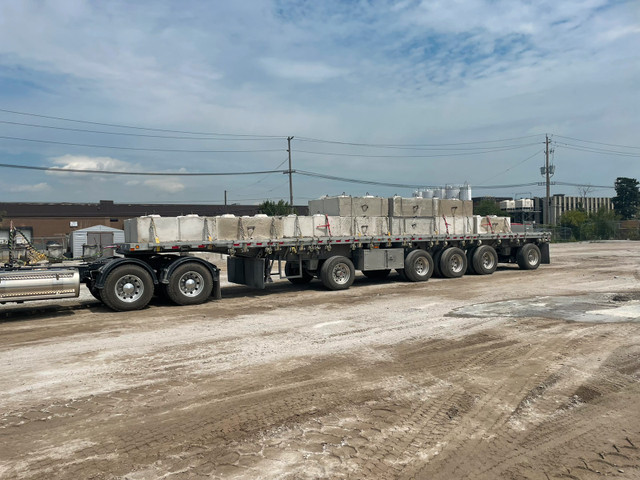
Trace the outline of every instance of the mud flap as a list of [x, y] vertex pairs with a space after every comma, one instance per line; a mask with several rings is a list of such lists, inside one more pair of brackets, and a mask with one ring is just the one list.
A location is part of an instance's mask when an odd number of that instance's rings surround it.
[[539, 246], [541, 254], [541, 264], [550, 264], [550, 244], [548, 243], [544, 243], [540, 245]]

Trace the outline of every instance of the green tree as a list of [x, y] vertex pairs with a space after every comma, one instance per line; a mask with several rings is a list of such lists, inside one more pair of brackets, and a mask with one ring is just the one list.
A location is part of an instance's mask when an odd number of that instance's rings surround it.
[[596, 212], [590, 214], [589, 218], [593, 225], [593, 238], [598, 239], [610, 239], [615, 237], [616, 231], [617, 217], [614, 212], [601, 209]]
[[580, 210], [572, 210], [564, 213], [560, 219], [560, 225], [571, 229], [572, 235], [575, 240], [582, 240], [582, 230], [586, 221], [587, 221], [588, 215], [584, 211]]
[[613, 199], [614, 208], [617, 214], [619, 214], [623, 220], [631, 219], [637, 216], [640, 205], [640, 196], [639, 183], [637, 179], [624, 177], [618, 177], [615, 182], [616, 195]]
[[482, 199], [476, 207], [474, 207], [474, 214], [483, 216], [490, 215], [495, 215], [502, 216], [506, 213], [499, 208], [499, 206], [494, 198], [487, 197]]
[[279, 200], [277, 203], [273, 201], [267, 200], [259, 205], [259, 212], [271, 216], [286, 215], [292, 213], [292, 209], [288, 202], [286, 202], [283, 200]]

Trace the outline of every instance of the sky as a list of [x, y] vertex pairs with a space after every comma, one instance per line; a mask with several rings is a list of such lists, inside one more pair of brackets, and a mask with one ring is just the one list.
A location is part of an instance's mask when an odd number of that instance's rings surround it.
[[300, 205], [324, 195], [411, 195], [417, 188], [470, 183], [474, 196], [524, 197], [545, 195], [540, 169], [545, 163], [545, 136], [549, 134], [552, 165], [556, 166], [551, 192], [577, 195], [586, 188], [590, 196], [613, 196], [616, 177], [640, 178], [640, 1], [597, 0], [269, 1], [155, 1], [2, 0], [0, 10], [0, 202], [93, 202], [110, 199], [118, 203], [223, 203], [226, 191], [228, 203], [255, 204], [267, 200], [289, 199], [287, 140], [290, 136], [294, 203]]

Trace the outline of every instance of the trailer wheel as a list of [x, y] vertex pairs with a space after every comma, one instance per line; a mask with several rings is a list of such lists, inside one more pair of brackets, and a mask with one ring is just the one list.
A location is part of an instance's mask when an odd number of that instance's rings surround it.
[[370, 279], [375, 280], [380, 280], [385, 278], [389, 275], [391, 270], [389, 269], [384, 269], [382, 270], [374, 270], [362, 271], [363, 275]]
[[289, 262], [289, 261], [285, 263], [285, 275], [288, 281], [295, 285], [302, 285], [307, 284], [313, 280], [314, 276], [305, 269], [302, 269], [302, 277], [294, 278], [289, 278], [290, 276], [299, 275], [299, 262]]
[[330, 290], [339, 290], [348, 289], [353, 283], [355, 275], [355, 270], [352, 262], [348, 258], [341, 256], [337, 256], [327, 259], [323, 264], [320, 271], [320, 278], [324, 286]]
[[104, 287], [101, 293], [101, 300], [111, 309], [117, 311], [128, 311], [142, 309], [147, 305], [153, 295], [154, 288], [153, 281], [150, 274], [142, 267], [135, 265], [123, 265], [116, 268], [108, 274]]
[[540, 250], [537, 245], [531, 243], [527, 243], [518, 250], [516, 256], [516, 260], [520, 268], [526, 270], [534, 270], [538, 268], [541, 262], [541, 254]]
[[467, 258], [464, 251], [456, 247], [446, 249], [442, 252], [440, 260], [440, 268], [442, 275], [447, 278], [457, 278], [463, 276], [467, 269]]
[[414, 250], [409, 253], [405, 259], [405, 266], [404, 271], [408, 281], [417, 282], [427, 281], [432, 276], [434, 269], [434, 262], [430, 254], [423, 250]]
[[213, 280], [210, 272], [204, 265], [194, 262], [188, 262], [176, 267], [169, 278], [169, 282], [166, 287], [166, 292], [169, 299], [177, 305], [194, 305], [204, 303], [211, 294], [213, 287]]
[[498, 257], [494, 248], [489, 245], [481, 245], [473, 251], [472, 260], [472, 268], [475, 273], [479, 275], [488, 275], [494, 273], [497, 267], [498, 261]]

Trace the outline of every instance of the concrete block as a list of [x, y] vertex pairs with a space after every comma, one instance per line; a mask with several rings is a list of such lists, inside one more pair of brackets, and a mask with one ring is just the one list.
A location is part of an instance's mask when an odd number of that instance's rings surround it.
[[384, 216], [388, 214], [388, 201], [386, 198], [371, 196], [358, 197], [344, 196], [337, 196], [333, 197], [325, 197], [320, 199], [308, 201], [310, 215], [319, 214], [324, 214], [332, 216]]
[[200, 241], [205, 240], [204, 235], [204, 228], [205, 218], [196, 215], [177, 216], [178, 228], [178, 239], [183, 242], [194, 241]]
[[353, 217], [349, 216], [326, 216], [317, 214], [312, 217], [313, 221], [315, 236], [353, 236]]
[[125, 242], [134, 243], [155, 243], [157, 238], [159, 242], [172, 242], [179, 241], [179, 230], [177, 217], [163, 217], [156, 215], [149, 215], [125, 220]]
[[440, 200], [440, 215], [446, 215], [448, 219], [448, 217], [464, 217], [473, 215], [473, 202], [469, 200], [449, 199]]
[[400, 217], [390, 217], [391, 227], [391, 233], [394, 235], [428, 235], [435, 234], [439, 227], [438, 217], [416, 217], [412, 218]]
[[283, 218], [283, 237], [288, 238], [295, 238], [307, 236], [309, 237], [318, 235], [314, 232], [313, 218], [309, 216], [299, 216], [292, 214]]
[[358, 216], [353, 218], [353, 236], [373, 236], [388, 235], [390, 231], [389, 217], [385, 216]]
[[216, 227], [217, 232], [214, 238], [221, 240], [229, 240], [240, 239], [239, 232], [239, 223], [240, 219], [234, 215], [229, 214], [225, 214], [216, 218]]
[[510, 217], [484, 216], [473, 216], [474, 233], [480, 234], [501, 233], [511, 233]]
[[281, 238], [283, 234], [283, 221], [282, 217], [270, 217], [263, 214], [252, 216], [244, 216], [239, 219], [238, 224], [238, 231], [239, 239], [249, 240], [250, 239], [272, 239]]
[[439, 213], [439, 199], [414, 197], [406, 198], [397, 196], [389, 199], [389, 211], [388, 215], [391, 217], [426, 217], [437, 216]]

